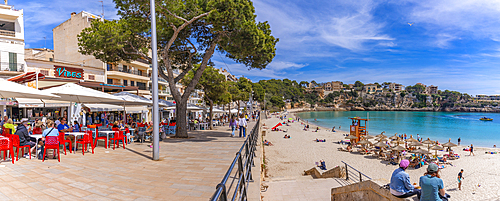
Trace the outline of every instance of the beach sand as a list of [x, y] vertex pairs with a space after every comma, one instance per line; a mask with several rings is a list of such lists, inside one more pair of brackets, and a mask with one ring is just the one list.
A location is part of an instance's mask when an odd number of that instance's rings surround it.
[[[263, 139], [266, 139], [274, 144], [274, 146], [265, 146], [264, 150], [265, 152], [267, 172], [267, 181], [280, 180], [296, 180], [298, 181], [311, 176], [302, 176], [303, 172], [315, 166], [315, 163], [322, 159], [325, 160], [328, 169], [342, 165], [341, 161], [345, 162], [373, 179], [386, 179], [388, 184], [392, 173], [397, 167], [375, 157], [363, 155], [355, 152], [350, 153], [338, 151], [340, 144], [336, 143], [344, 138], [347, 132], [343, 131], [331, 132], [331, 128], [323, 128], [318, 132], [312, 132], [318, 127], [311, 124], [309, 131], [303, 131], [304, 126], [300, 122], [290, 123], [290, 127], [285, 125], [278, 127], [288, 132], [271, 131], [270, 129], [281, 121], [273, 116], [263, 122], [269, 129]], [[469, 156], [469, 152], [463, 151], [464, 146], [460, 146], [451, 148], [462, 157], [457, 160], [451, 160], [452, 165], [444, 165], [447, 167], [439, 171], [444, 182], [446, 192], [451, 195], [452, 200], [500, 200], [500, 154], [485, 154], [485, 151], [495, 151], [500, 152], [500, 149], [475, 147], [475, 156]], [[425, 173], [427, 166], [422, 167], [424, 168], [416, 169], [411, 168], [407, 170], [410, 176], [412, 183], [419, 183], [419, 177]], [[461, 191], [458, 190], [458, 185], [457, 176], [461, 168], [464, 169], [464, 178]], [[326, 142], [315, 142], [316, 138], [321, 139], [326, 139]], [[283, 139], [284, 134], [291, 135], [290, 139]], [[288, 114], [287, 117], [295, 118], [294, 114]], [[268, 193], [265, 197], [270, 198], [274, 196]], [[345, 129], [349, 125], [341, 125]], [[389, 132], [386, 136], [392, 136]], [[462, 145], [466, 143], [466, 141], [462, 141]], [[438, 152], [441, 156], [444, 152]]]

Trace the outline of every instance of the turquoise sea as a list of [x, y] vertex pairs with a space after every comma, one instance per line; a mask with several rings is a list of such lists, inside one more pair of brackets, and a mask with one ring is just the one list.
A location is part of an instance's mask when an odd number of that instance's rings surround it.
[[[443, 142], [447, 142], [450, 137], [453, 143], [457, 143], [457, 139], [461, 137], [461, 145], [467, 145], [474, 144], [474, 146], [487, 147], [491, 147], [495, 144], [500, 146], [500, 113], [478, 113], [456, 112], [418, 112], [396, 111], [326, 111], [322, 112], [305, 112], [297, 114], [303, 119], [307, 120], [311, 123], [324, 127], [331, 128], [335, 125], [337, 130], [340, 124], [342, 131], [349, 131], [348, 127], [351, 123], [350, 117], [365, 117], [369, 116], [368, 130], [370, 134], [375, 135], [379, 134], [384, 130], [387, 136], [404, 133], [413, 135], [415, 139], [417, 134], [424, 138], [429, 138]], [[479, 119], [484, 116], [493, 118], [493, 121], [480, 121]]]

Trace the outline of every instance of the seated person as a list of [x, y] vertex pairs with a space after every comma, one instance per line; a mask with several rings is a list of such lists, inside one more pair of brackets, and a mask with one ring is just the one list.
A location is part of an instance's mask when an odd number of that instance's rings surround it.
[[324, 160], [320, 160], [319, 164], [320, 163], [321, 164], [317, 166], [322, 170], [327, 170], [326, 165]]
[[434, 163], [431, 163], [427, 168], [427, 173], [420, 177], [419, 183], [422, 188], [421, 195], [422, 200], [437, 200], [448, 201], [449, 195], [445, 193], [444, 186], [443, 182], [439, 175], [439, 170], [438, 166]]
[[[72, 128], [68, 126], [67, 122], [65, 117], [63, 117], [62, 119], [61, 117], [60, 123], [57, 127], [58, 131], [61, 132], [65, 133], [68, 132], [72, 132], [73, 130]], [[75, 142], [75, 136], [71, 135], [67, 135], [69, 136], [65, 136], [65, 140], [70, 140], [73, 146]], [[69, 149], [69, 144], [67, 147], [68, 151]], [[72, 149], [74, 149], [73, 147]]]
[[390, 193], [399, 198], [406, 198], [414, 195], [417, 194], [417, 196], [420, 200], [421, 193], [420, 189], [416, 189], [417, 186], [412, 185], [410, 181], [410, 177], [408, 173], [405, 172], [410, 163], [408, 160], [405, 159], [400, 162], [400, 167], [394, 171], [391, 177], [390, 186]]
[[264, 140], [264, 145], [271, 146], [272, 146], [274, 145], [270, 142], [266, 140]]

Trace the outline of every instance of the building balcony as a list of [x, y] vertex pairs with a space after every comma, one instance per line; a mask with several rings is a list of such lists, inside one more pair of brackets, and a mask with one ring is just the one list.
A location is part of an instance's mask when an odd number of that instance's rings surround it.
[[3, 62], [1, 64], [0, 72], [13, 72], [11, 73], [20, 72], [24, 72], [24, 64], [15, 63], [11, 63]]
[[108, 66], [107, 70], [110, 71], [114, 71], [126, 73], [133, 74], [133, 75], [146, 76], [146, 73], [142, 71], [137, 70], [125, 69], [121, 67], [117, 67], [109, 68]]
[[5, 36], [15, 37], [16, 35], [14, 31], [0, 30], [0, 35]]

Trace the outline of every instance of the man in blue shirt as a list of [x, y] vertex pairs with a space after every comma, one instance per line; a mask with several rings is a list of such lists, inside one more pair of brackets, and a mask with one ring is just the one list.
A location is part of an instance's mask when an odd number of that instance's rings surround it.
[[[64, 116], [63, 119], [62, 117], [59, 125], [57, 125], [57, 128], [60, 133], [61, 132], [65, 133], [68, 132], [72, 132], [73, 130], [67, 123], [66, 119]], [[72, 145], [74, 145], [75, 141], [75, 140], [74, 136], [65, 136], [65, 139], [71, 141]], [[67, 148], [69, 149], [68, 145]]]
[[447, 201], [450, 196], [445, 193], [444, 186], [443, 182], [438, 173], [439, 171], [439, 167], [434, 163], [429, 164], [429, 165], [427, 169], [427, 173], [423, 176], [420, 177], [419, 185], [422, 187], [422, 195], [420, 199], [420, 201]]
[[420, 199], [421, 192], [420, 189], [417, 189], [411, 184], [409, 174], [405, 172], [410, 163], [409, 161], [405, 159], [400, 162], [400, 168], [396, 169], [393, 173], [391, 177], [390, 188], [390, 192], [395, 196], [401, 198], [406, 198], [414, 195], [417, 194], [417, 197]]

